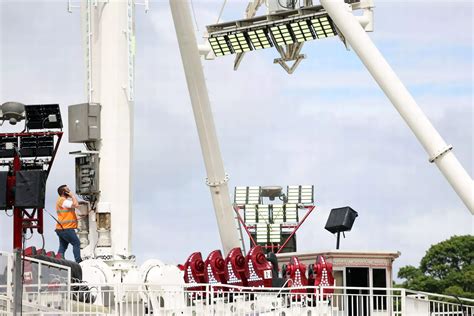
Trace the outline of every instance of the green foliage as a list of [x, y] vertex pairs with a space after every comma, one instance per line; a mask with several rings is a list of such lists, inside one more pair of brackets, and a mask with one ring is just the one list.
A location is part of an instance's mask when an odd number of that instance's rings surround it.
[[467, 235], [465, 236], [454, 236], [447, 240], [431, 246], [422, 259], [419, 268], [411, 266], [406, 266], [401, 268], [398, 273], [398, 277], [405, 280], [400, 286], [415, 290], [451, 295], [455, 295], [470, 298], [474, 298], [474, 236]]

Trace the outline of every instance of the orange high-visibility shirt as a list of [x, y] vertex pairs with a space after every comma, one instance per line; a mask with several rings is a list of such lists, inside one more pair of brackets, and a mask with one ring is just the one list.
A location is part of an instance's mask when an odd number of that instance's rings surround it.
[[76, 229], [77, 227], [77, 219], [76, 215], [75, 210], [74, 208], [67, 208], [63, 206], [63, 204], [67, 199], [64, 197], [59, 197], [56, 203], [56, 205], [57, 219], [59, 223], [56, 224], [56, 229], [60, 230], [65, 229]]

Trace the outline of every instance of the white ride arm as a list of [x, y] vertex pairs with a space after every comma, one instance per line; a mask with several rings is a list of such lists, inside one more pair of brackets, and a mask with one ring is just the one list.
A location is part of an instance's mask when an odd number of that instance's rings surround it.
[[452, 151], [452, 146], [447, 145], [422, 111], [408, 91], [366, 33], [356, 18], [351, 12], [347, 4], [342, 0], [319, 0], [354, 51], [359, 57], [373, 77], [421, 143], [429, 156], [429, 161], [435, 163], [472, 214], [474, 214], [474, 182], [459, 162]]
[[175, 27], [184, 69], [189, 92], [207, 174], [207, 183], [210, 188], [223, 249], [226, 255], [233, 248], [241, 246], [238, 237], [237, 229], [235, 225], [234, 213], [229, 194], [227, 182], [227, 177], [225, 173], [216, 132], [207, 89], [196, 38], [191, 16], [189, 6], [186, 0], [170, 0], [170, 5]]

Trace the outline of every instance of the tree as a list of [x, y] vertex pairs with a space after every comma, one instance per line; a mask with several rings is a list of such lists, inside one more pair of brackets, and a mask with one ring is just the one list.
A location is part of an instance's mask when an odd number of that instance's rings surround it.
[[463, 236], [454, 236], [447, 240], [431, 246], [421, 260], [419, 268], [411, 266], [401, 267], [398, 273], [398, 277], [406, 280], [400, 285], [406, 288], [422, 291], [473, 298], [474, 298], [474, 236], [469, 235]]

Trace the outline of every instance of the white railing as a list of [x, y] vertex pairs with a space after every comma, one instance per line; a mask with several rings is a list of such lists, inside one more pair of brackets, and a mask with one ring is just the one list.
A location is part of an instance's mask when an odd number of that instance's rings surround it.
[[[25, 277], [22, 300], [22, 315], [121, 315], [241, 315], [305, 315], [340, 316], [474, 316], [474, 300], [396, 288], [320, 287], [306, 287], [295, 294], [294, 288], [248, 288], [225, 285], [210, 286], [209, 284], [195, 285], [123, 284], [110, 285], [100, 284], [70, 284], [71, 275], [70, 268], [26, 257], [24, 265]], [[13, 278], [12, 274], [13, 258], [10, 254], [0, 252], [0, 316], [12, 315], [13, 303]], [[330, 296], [327, 290], [332, 290]]]
[[22, 315], [185, 315], [319, 315], [330, 316], [405, 316], [419, 315], [434, 316], [474, 316], [474, 300], [464, 299], [457, 300], [452, 297], [393, 288], [374, 288], [332, 287], [334, 293], [330, 295], [323, 295], [330, 288], [307, 287], [305, 293], [292, 293], [291, 289], [271, 288], [259, 289], [220, 285], [219, 287], [204, 284], [197, 290], [188, 285], [170, 286], [151, 284], [138, 284], [96, 285], [74, 284], [65, 290], [63, 285], [53, 286], [38, 291], [37, 286], [25, 287], [23, 298], [24, 307]]
[[[22, 305], [22, 312], [25, 315], [33, 311], [38, 315], [41, 311], [67, 311], [70, 304], [71, 272], [69, 267], [28, 257], [24, 257], [22, 263], [23, 278]], [[5, 252], [0, 252], [0, 315], [12, 315], [14, 299], [13, 298], [13, 254]], [[57, 293], [61, 293], [62, 298], [58, 300]]]

